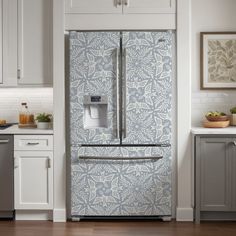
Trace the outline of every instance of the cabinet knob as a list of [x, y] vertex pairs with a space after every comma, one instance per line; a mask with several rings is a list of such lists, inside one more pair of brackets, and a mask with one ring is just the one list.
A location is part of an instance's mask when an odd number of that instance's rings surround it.
[[235, 147], [236, 145], [236, 141], [233, 141], [232, 143]]
[[124, 0], [124, 3], [122, 3], [126, 6], [128, 6], [128, 0]]
[[115, 5], [116, 7], [121, 5], [121, 3], [122, 5], [121, 0], [115, 0]]

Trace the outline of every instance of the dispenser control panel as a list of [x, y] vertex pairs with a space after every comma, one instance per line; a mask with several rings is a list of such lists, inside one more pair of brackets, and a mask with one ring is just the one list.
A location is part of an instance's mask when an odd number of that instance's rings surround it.
[[85, 95], [84, 98], [84, 103], [85, 105], [94, 104], [108, 104], [108, 101], [107, 96], [91, 95], [92, 96], [88, 95]]
[[91, 96], [91, 102], [101, 102], [101, 96]]

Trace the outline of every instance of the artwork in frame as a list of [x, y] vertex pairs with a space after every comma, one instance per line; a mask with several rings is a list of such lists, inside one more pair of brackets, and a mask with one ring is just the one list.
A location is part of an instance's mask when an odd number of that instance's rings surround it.
[[201, 89], [236, 89], [236, 32], [201, 32], [201, 65]]

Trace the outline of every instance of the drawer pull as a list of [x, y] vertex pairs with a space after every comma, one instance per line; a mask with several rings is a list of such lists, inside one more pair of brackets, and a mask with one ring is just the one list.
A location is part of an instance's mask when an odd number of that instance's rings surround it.
[[4, 144], [9, 143], [9, 139], [5, 139], [7, 140], [0, 140], [0, 144]]
[[104, 156], [106, 157], [102, 156], [79, 156], [79, 159], [89, 159], [93, 160], [91, 159], [102, 160], [112, 160], [110, 161], [115, 160], [152, 160], [156, 161], [163, 158], [163, 156], [159, 156], [143, 157], [116, 157]]
[[37, 142], [34, 143], [32, 142], [28, 142], [27, 145], [33, 145], [31, 146], [35, 145], [39, 145], [39, 142], [35, 143]]
[[236, 141], [233, 141], [232, 143], [235, 147], [236, 145]]

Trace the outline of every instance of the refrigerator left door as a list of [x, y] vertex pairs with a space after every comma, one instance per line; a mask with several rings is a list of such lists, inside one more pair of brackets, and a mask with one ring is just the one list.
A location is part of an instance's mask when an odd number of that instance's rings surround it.
[[74, 31], [70, 33], [69, 39], [70, 49], [70, 56], [69, 60], [70, 66], [69, 71], [70, 79], [69, 77], [70, 103], [70, 133], [71, 145], [91, 144], [95, 145], [106, 144], [119, 144], [120, 140], [119, 135], [120, 131], [119, 110], [120, 76], [119, 72], [120, 62], [120, 32], [74, 32]]

